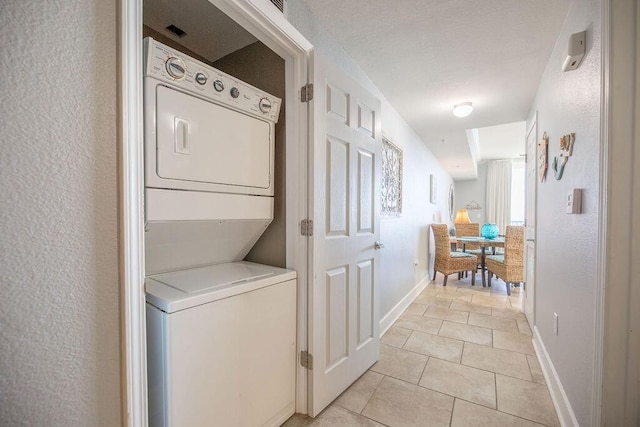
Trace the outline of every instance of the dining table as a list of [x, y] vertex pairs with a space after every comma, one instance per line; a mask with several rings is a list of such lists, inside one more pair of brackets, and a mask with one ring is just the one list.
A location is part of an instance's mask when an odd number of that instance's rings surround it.
[[496, 247], [504, 247], [504, 237], [498, 237], [491, 239], [477, 236], [466, 236], [464, 237], [456, 237], [456, 240], [462, 244], [462, 251], [466, 253], [466, 245], [470, 244], [479, 246], [481, 250], [481, 267], [482, 283], [483, 287], [486, 287], [485, 266], [485, 262], [486, 248], [492, 248], [492, 254], [496, 254]]

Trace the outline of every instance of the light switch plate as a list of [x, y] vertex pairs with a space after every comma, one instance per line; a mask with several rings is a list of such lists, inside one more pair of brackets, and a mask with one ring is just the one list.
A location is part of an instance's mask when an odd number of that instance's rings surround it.
[[582, 189], [573, 189], [568, 192], [566, 204], [566, 214], [578, 214], [582, 213]]

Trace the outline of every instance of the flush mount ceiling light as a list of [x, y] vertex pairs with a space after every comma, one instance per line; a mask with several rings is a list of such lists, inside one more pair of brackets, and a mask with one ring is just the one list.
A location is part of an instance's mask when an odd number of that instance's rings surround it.
[[453, 114], [458, 117], [465, 117], [472, 113], [473, 108], [472, 103], [473, 102], [464, 102], [454, 105], [453, 110]]

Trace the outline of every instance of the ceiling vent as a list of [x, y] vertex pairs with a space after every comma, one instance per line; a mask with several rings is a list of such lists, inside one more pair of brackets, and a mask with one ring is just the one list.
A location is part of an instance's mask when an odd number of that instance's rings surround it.
[[280, 11], [284, 13], [284, 4], [285, 0], [270, 0], [272, 4], [274, 4]]
[[167, 25], [166, 30], [167, 30], [180, 38], [184, 37], [187, 33], [181, 29], [172, 24], [168, 26]]

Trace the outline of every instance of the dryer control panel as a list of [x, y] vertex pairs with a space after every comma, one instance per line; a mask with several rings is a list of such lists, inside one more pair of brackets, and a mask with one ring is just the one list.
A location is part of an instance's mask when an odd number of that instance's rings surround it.
[[172, 48], [158, 42], [149, 37], [144, 40], [145, 61], [144, 65], [145, 77], [152, 77], [161, 81], [165, 81], [195, 94], [209, 99], [233, 109], [253, 115], [277, 124], [281, 103], [280, 99], [238, 79], [192, 58]]

